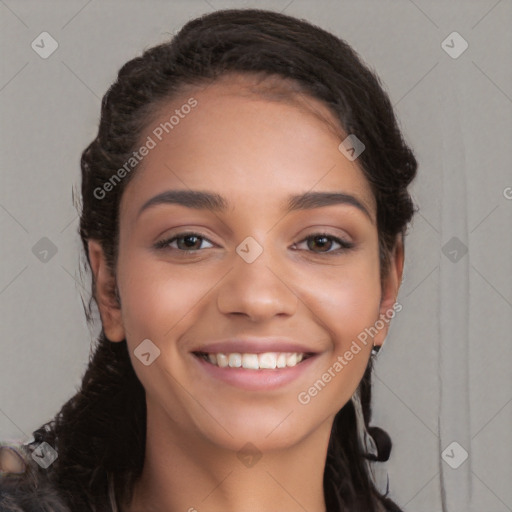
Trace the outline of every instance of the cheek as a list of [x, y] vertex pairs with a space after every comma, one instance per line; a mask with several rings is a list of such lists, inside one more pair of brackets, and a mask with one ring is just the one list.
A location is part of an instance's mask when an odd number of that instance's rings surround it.
[[171, 273], [169, 265], [159, 260], [147, 250], [132, 246], [128, 244], [120, 248], [117, 272], [122, 303], [122, 315], [128, 343], [132, 347], [147, 337], [160, 343], [171, 334], [173, 328], [187, 313], [191, 311], [200, 298], [202, 286], [200, 279], [196, 279], [192, 285], [189, 278], [190, 272], [183, 272], [178, 269]]
[[316, 294], [316, 309], [313, 313], [329, 331], [330, 347], [323, 357], [323, 363], [307, 385], [301, 389], [296, 398], [300, 405], [299, 410], [305, 415], [301, 417], [306, 421], [308, 417], [325, 417], [326, 411], [336, 414], [350, 399], [360, 382], [367, 367], [373, 342], [366, 330], [378, 320], [380, 292], [379, 286], [370, 274], [368, 279], [353, 275], [347, 276], [340, 285], [331, 284], [324, 286], [323, 291]]
[[336, 334], [335, 338], [336, 350], [339, 351], [345, 348], [347, 344], [356, 339], [361, 333], [378, 319], [380, 298], [380, 287], [370, 280], [349, 279], [336, 293], [333, 304], [331, 306], [329, 313], [333, 319], [333, 329]]
[[133, 271], [133, 275], [124, 281], [122, 310], [123, 320], [128, 337], [133, 338], [132, 342], [137, 338], [152, 338], [163, 341], [171, 335], [175, 326], [187, 315], [193, 311], [194, 307], [207, 292], [208, 288], [195, 280], [192, 284], [186, 273], [175, 272], [170, 276], [163, 266], [147, 264], [138, 267], [139, 271]]
[[328, 330], [330, 344], [321, 369], [311, 383], [312, 387], [305, 390], [304, 401], [298, 403], [314, 402], [312, 410], [316, 408], [319, 415], [323, 407], [332, 409], [333, 413], [340, 409], [350, 398], [362, 377], [367, 366], [373, 342], [367, 331], [379, 318], [381, 291], [378, 261], [375, 255], [376, 251], [357, 254], [347, 265], [319, 271], [302, 281], [301, 286], [303, 296], [308, 297], [305, 301], [314, 318]]
[[355, 257], [349, 264], [328, 270], [322, 269], [315, 271], [301, 280], [301, 293], [307, 306], [329, 329], [333, 339], [333, 344], [336, 351], [342, 350], [348, 342], [369, 326], [374, 324], [379, 317], [381, 290], [378, 262], [370, 253]]
[[[347, 278], [343, 285], [332, 289], [330, 295], [322, 303], [322, 310], [318, 313], [330, 329], [331, 343], [331, 350], [328, 356], [327, 364], [339, 377], [333, 380], [338, 383], [331, 388], [345, 388], [350, 383], [353, 388], [348, 397], [352, 394], [366, 367], [372, 346], [372, 339], [368, 337], [367, 330], [378, 319], [379, 311], [379, 288], [370, 280], [363, 282], [359, 279]], [[333, 362], [338, 362], [337, 368], [332, 368]]]

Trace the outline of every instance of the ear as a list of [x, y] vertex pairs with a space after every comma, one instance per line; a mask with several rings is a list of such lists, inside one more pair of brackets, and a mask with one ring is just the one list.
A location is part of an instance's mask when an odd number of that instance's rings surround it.
[[89, 257], [92, 271], [94, 275], [96, 299], [100, 313], [103, 329], [107, 338], [114, 343], [125, 340], [125, 333], [122, 321], [121, 312], [121, 307], [116, 297], [116, 281], [107, 265], [105, 255], [103, 249], [98, 241], [89, 239], [88, 243]]
[[390, 257], [389, 268], [387, 275], [382, 284], [382, 293], [379, 311], [379, 318], [384, 325], [374, 337], [374, 346], [382, 346], [387, 335], [391, 321], [397, 311], [398, 313], [402, 308], [401, 304], [395, 304], [402, 281], [404, 262], [404, 255], [403, 236], [399, 234], [396, 241], [394, 250]]

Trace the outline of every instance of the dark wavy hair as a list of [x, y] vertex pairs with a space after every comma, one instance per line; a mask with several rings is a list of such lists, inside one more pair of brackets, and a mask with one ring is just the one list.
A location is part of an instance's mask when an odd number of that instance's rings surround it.
[[[230, 73], [243, 73], [284, 79], [307, 98], [312, 96], [328, 107], [346, 133], [355, 134], [367, 147], [357, 160], [376, 198], [381, 278], [385, 277], [397, 240], [404, 235], [416, 209], [406, 188], [416, 175], [417, 161], [401, 135], [391, 103], [378, 78], [346, 42], [309, 22], [275, 12], [256, 9], [231, 9], [217, 11], [189, 21], [170, 41], [149, 49], [123, 66], [116, 79], [103, 98], [98, 135], [82, 153], [82, 203], [79, 232], [87, 259], [82, 261], [85, 271], [90, 268], [87, 242], [90, 238], [100, 241], [114, 277], [118, 247], [119, 205], [124, 188], [136, 171], [130, 173], [102, 199], [96, 197], [93, 190], [103, 187], [141, 144], [141, 133], [164, 104], [192, 86], [205, 86]], [[116, 494], [123, 502], [130, 499], [134, 483], [141, 473], [144, 459], [146, 431], [145, 392], [132, 367], [126, 342], [111, 343], [102, 328], [79, 389], [54, 418], [33, 433], [34, 442], [25, 446], [27, 455], [45, 440], [58, 451], [58, 459], [46, 471], [34, 466], [59, 493], [65, 505], [61, 510], [108, 512], [108, 480], [112, 478]], [[368, 472], [365, 460], [386, 461], [391, 449], [391, 439], [382, 429], [370, 426], [372, 355], [359, 386], [365, 424], [378, 449], [377, 456], [365, 453], [359, 444], [355, 409], [351, 400], [335, 415], [324, 472], [324, 494], [328, 511], [375, 512], [381, 510], [400, 512], [400, 508], [388, 497], [377, 490]], [[92, 275], [92, 295], [84, 305], [88, 321], [92, 322], [95, 297], [95, 283]], [[119, 303], [117, 288], [112, 286], [112, 297]]]

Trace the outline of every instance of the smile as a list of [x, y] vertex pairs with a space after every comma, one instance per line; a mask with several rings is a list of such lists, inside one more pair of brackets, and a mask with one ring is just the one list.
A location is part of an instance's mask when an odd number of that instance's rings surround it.
[[311, 354], [305, 353], [279, 352], [269, 352], [257, 354], [255, 353], [212, 353], [198, 352], [194, 354], [202, 358], [209, 363], [220, 368], [242, 368], [251, 370], [274, 369], [278, 369], [296, 366], [304, 360], [311, 356]]
[[318, 373], [320, 371], [311, 369], [318, 367], [315, 363], [319, 358], [319, 353], [293, 352], [263, 352], [259, 353], [221, 352], [209, 352], [195, 351], [191, 353], [196, 364], [194, 366], [200, 371], [201, 378], [214, 379], [211, 383], [206, 384], [210, 387], [216, 382], [223, 382], [230, 386], [249, 391], [262, 391], [283, 390], [288, 385], [310, 372]]

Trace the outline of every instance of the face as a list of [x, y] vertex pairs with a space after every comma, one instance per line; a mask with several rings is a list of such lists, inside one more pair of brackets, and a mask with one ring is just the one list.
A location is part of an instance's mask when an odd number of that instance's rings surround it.
[[[354, 393], [364, 373], [373, 343], [382, 344], [387, 332], [387, 322], [374, 336], [362, 335], [394, 307], [401, 271], [399, 258], [394, 261], [385, 286], [381, 288], [375, 199], [357, 161], [350, 161], [337, 149], [342, 139], [320, 117], [333, 121], [328, 109], [312, 98], [295, 103], [274, 101], [242, 92], [243, 79], [229, 78], [177, 98], [162, 109], [140, 140], [155, 142], [124, 191], [120, 208], [119, 256], [115, 273], [122, 307], [100, 306], [105, 332], [111, 341], [127, 340], [134, 368], [147, 393], [148, 417], [166, 417], [178, 436], [193, 436], [222, 447], [237, 450], [249, 440], [261, 450], [292, 446], [330, 420]], [[90, 241], [91, 262], [98, 280], [107, 276], [100, 247]], [[208, 201], [180, 197], [173, 193], [195, 191], [215, 195]], [[135, 355], [142, 340], [150, 340], [146, 354], [147, 366]], [[167, 134], [161, 127], [177, 109], [179, 120]], [[244, 366], [268, 366], [277, 368], [236, 368], [241, 358]], [[319, 195], [295, 200], [290, 209], [290, 196]], [[182, 108], [192, 97], [198, 102], [193, 108]], [[213, 364], [199, 354], [210, 354]]]

